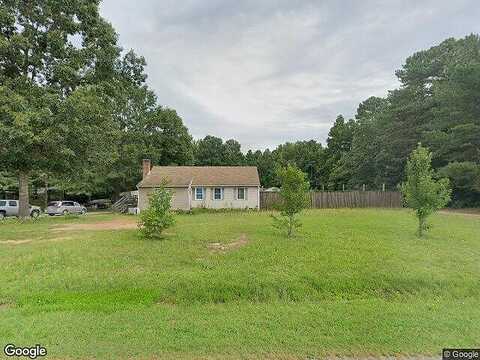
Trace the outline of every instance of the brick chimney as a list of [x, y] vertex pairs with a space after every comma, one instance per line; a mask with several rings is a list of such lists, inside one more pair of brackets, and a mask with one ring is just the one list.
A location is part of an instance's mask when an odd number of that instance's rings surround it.
[[143, 178], [144, 178], [150, 173], [151, 169], [151, 160], [149, 159], [143, 159], [142, 166]]

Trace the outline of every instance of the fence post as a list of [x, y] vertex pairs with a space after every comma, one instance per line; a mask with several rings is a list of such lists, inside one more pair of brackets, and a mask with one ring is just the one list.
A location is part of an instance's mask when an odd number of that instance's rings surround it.
[[366, 186], [364, 183], [362, 186], [363, 191], [366, 191]]
[[345, 184], [342, 184], [342, 191], [345, 191]]
[[382, 191], [385, 192], [385, 183], [383, 183], [382, 186]]

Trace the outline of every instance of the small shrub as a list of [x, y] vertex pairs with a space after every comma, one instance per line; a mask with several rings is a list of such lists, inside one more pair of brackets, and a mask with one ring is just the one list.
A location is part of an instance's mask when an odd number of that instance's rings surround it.
[[292, 236], [295, 229], [299, 228], [302, 225], [296, 216], [306, 207], [308, 202], [307, 195], [309, 188], [309, 184], [306, 175], [301, 170], [294, 166], [288, 165], [287, 167], [278, 169], [277, 174], [281, 182], [281, 187], [280, 191], [281, 201], [278, 205], [278, 209], [280, 210], [280, 216], [272, 216], [274, 220], [274, 227], [286, 231], [288, 237]]
[[422, 237], [425, 231], [428, 230], [427, 217], [439, 209], [447, 205], [450, 200], [451, 191], [448, 179], [434, 180], [434, 171], [431, 166], [432, 153], [419, 144], [417, 148], [411, 154], [406, 167], [406, 174], [407, 178], [406, 182], [401, 185], [401, 191], [408, 207], [412, 208], [416, 213], [419, 222], [418, 229], [418, 236]]
[[173, 212], [171, 210], [171, 201], [172, 195], [163, 185], [153, 192], [149, 200], [149, 207], [140, 213], [140, 220], [138, 225], [141, 233], [144, 237], [150, 239], [157, 238], [161, 238], [162, 231], [173, 225], [175, 220]]

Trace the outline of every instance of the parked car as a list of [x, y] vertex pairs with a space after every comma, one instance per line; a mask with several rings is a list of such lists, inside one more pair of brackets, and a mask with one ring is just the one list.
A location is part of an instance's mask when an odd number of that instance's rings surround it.
[[[19, 210], [19, 201], [17, 200], [11, 200], [8, 199], [4, 200], [0, 200], [0, 219], [2, 219], [8, 216], [18, 216]], [[37, 206], [29, 206], [30, 212], [30, 216], [33, 218], [37, 218], [41, 213], [41, 208]]]
[[112, 203], [110, 199], [94, 199], [96, 200], [92, 200], [86, 205], [89, 207], [93, 209], [107, 209], [111, 207]]
[[82, 206], [78, 202], [70, 201], [55, 201], [48, 203], [46, 213], [51, 216], [57, 215], [78, 214], [85, 214], [87, 211], [86, 207]]

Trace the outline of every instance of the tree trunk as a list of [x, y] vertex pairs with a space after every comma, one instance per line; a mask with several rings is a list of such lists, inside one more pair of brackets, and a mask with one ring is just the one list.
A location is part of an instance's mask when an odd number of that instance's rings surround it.
[[44, 202], [44, 209], [45, 211], [48, 205], [48, 182], [46, 178], [44, 182], [45, 187]]
[[424, 225], [425, 219], [423, 217], [419, 217], [419, 222], [418, 235], [420, 238], [423, 237]]
[[29, 186], [28, 182], [29, 178], [28, 172], [20, 171], [19, 176], [19, 210], [18, 214], [19, 218], [24, 219], [28, 218], [30, 216], [29, 205]]
[[111, 197], [112, 203], [114, 203], [119, 200], [121, 196], [120, 195], [120, 189], [116, 186], [114, 186], [112, 194], [112, 199]]
[[288, 224], [288, 237], [290, 238], [292, 236], [293, 230], [293, 217], [289, 217]]

